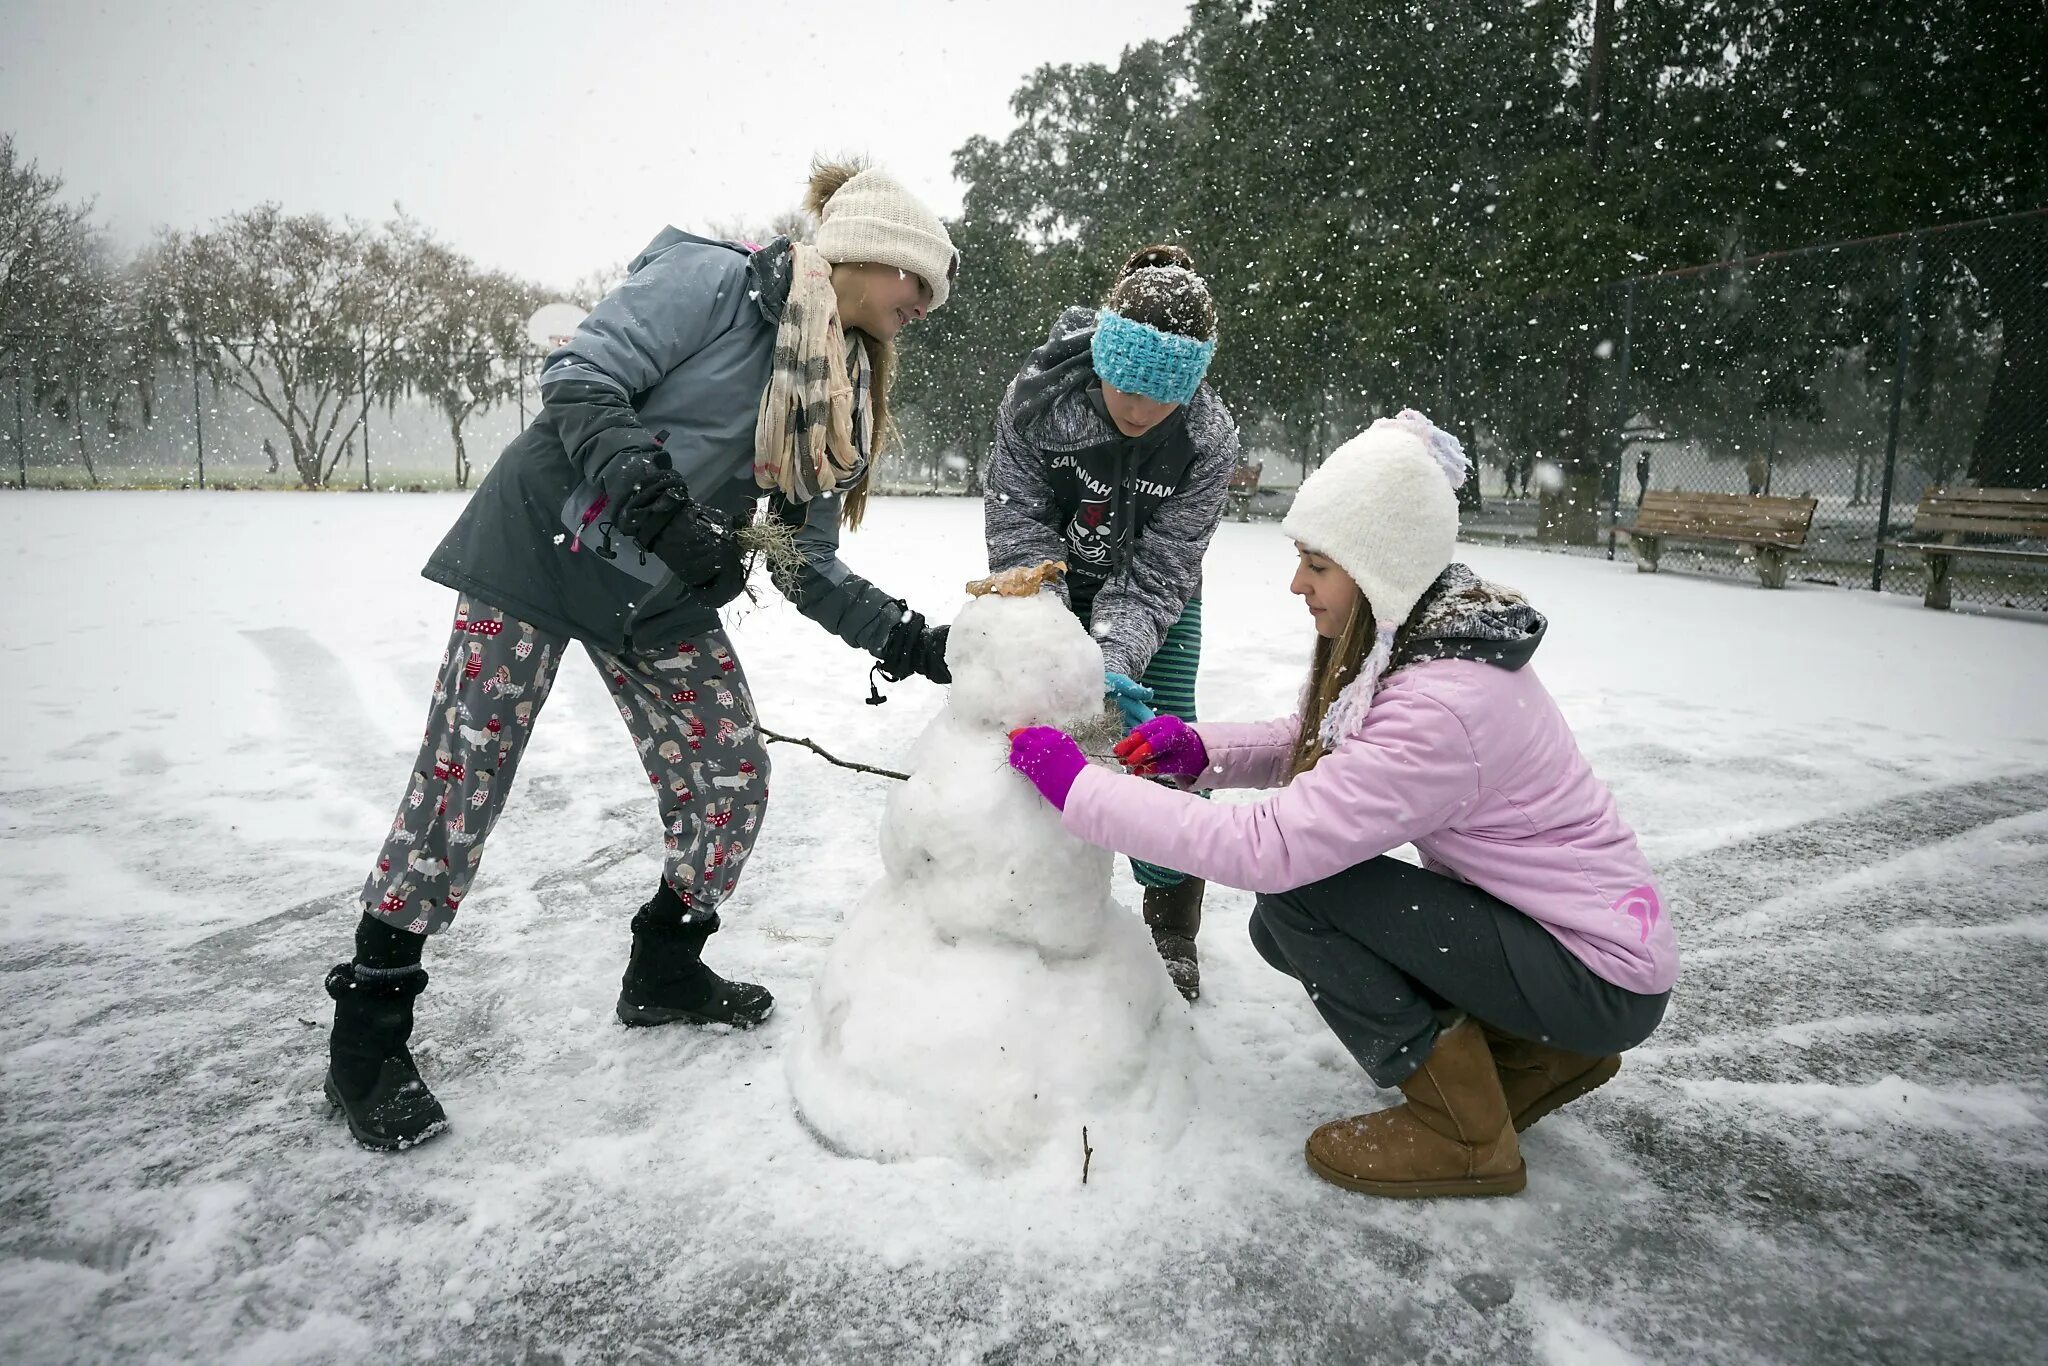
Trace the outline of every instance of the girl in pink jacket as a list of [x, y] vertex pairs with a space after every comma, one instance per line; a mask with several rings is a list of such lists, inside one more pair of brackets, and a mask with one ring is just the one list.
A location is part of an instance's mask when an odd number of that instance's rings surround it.
[[[1337, 451], [1303, 485], [1284, 525], [1301, 555], [1290, 590], [1304, 599], [1319, 637], [1299, 713], [1271, 723], [1188, 725], [1168, 715], [1143, 724], [1116, 748], [1130, 774], [1090, 766], [1066, 734], [1044, 726], [1017, 731], [1010, 760], [1058, 807], [1071, 834], [1130, 856], [1258, 893], [1251, 939], [1268, 964], [1299, 979], [1324, 1018], [1378, 1085], [1403, 1089], [1405, 1105], [1323, 1125], [1307, 1141], [1307, 1162], [1320, 1176], [1352, 1189], [1388, 1196], [1509, 1194], [1526, 1183], [1516, 1133], [1616, 1074], [1620, 1052], [1643, 1041], [1660, 1021], [1678, 967], [1674, 934], [1638, 844], [1529, 663], [1546, 622], [1515, 592], [1486, 583], [1455, 562], [1456, 489], [1470, 468], [1458, 443], [1412, 410], [1379, 422]], [[1189, 788], [1277, 788], [1256, 806], [1199, 802]], [[1387, 856], [1411, 842], [1422, 856], [1422, 868]]]

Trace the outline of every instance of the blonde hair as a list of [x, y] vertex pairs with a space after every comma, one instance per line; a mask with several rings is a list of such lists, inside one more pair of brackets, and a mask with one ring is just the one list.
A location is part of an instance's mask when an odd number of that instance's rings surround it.
[[[872, 433], [868, 462], [858, 481], [841, 496], [840, 523], [848, 529], [858, 529], [863, 519], [875, 465], [896, 433], [889, 409], [889, 394], [896, 366], [894, 341], [878, 339], [854, 329], [849, 334], [859, 339], [865, 349], [871, 372]], [[830, 160], [821, 157], [814, 159], [803, 205], [814, 221], [822, 219], [825, 203], [847, 182], [869, 166], [864, 157], [846, 157]]]

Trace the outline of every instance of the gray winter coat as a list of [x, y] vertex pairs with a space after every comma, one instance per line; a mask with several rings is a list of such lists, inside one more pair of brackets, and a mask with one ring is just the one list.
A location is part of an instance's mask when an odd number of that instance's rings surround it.
[[697, 599], [660, 560], [612, 526], [607, 510], [619, 508], [636, 479], [664, 460], [683, 475], [692, 497], [746, 522], [764, 495], [772, 514], [796, 526], [801, 566], [775, 576], [776, 586], [806, 614], [856, 647], [879, 653], [905, 608], [852, 572], [837, 557], [841, 499], [830, 495], [799, 506], [759, 489], [752, 475], [756, 418], [789, 285], [789, 249], [782, 238], [756, 251], [667, 228], [631, 263], [628, 278], [593, 310], [569, 343], [550, 356], [540, 378], [543, 412], [505, 450], [425, 566], [424, 575], [524, 619], [613, 652], [672, 645], [718, 627], [718, 613]]
[[1068, 579], [1061, 590], [1101, 643], [1106, 669], [1139, 678], [1190, 600], [1200, 596], [1202, 559], [1224, 509], [1230, 475], [1239, 455], [1236, 421], [1208, 385], [1153, 430], [1138, 438], [1125, 437], [1103, 410], [1089, 352], [1096, 314], [1088, 308], [1068, 308], [1005, 394], [998, 411], [995, 443], [985, 476], [985, 533], [992, 572], [1057, 559], [1069, 563]]

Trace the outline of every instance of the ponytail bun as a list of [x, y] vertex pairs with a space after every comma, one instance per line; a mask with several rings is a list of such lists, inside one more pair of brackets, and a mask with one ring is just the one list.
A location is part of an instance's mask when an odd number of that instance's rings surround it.
[[1139, 249], [1124, 262], [1116, 277], [1120, 281], [1139, 269], [1150, 267], [1176, 267], [1192, 272], [1196, 269], [1193, 257], [1184, 248], [1169, 244], [1154, 244]]
[[1207, 342], [1217, 335], [1216, 309], [1205, 280], [1195, 271], [1193, 256], [1180, 246], [1154, 243], [1139, 250], [1126, 259], [1102, 306], [1123, 317], [1165, 332]]

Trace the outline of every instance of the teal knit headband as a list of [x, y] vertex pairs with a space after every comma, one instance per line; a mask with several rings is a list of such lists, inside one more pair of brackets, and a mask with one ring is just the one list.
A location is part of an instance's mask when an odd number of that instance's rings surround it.
[[1164, 331], [1105, 309], [1099, 310], [1091, 347], [1095, 372], [1104, 382], [1120, 390], [1165, 403], [1184, 404], [1196, 394], [1217, 347], [1215, 338], [1204, 341]]

